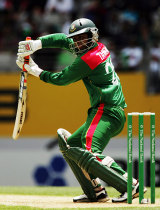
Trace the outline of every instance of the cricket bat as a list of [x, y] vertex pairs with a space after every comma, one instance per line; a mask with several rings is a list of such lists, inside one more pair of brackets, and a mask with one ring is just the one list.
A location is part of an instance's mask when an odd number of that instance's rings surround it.
[[[23, 65], [23, 70], [21, 72], [20, 79], [19, 90], [18, 105], [17, 110], [15, 123], [12, 136], [14, 140], [17, 140], [21, 131], [22, 128], [25, 120], [26, 111], [26, 107], [27, 91], [27, 80], [28, 74]], [[29, 62], [29, 56], [26, 56], [25, 59], [24, 64], [28, 64]], [[26, 40], [31, 40], [31, 37], [26, 37]]]

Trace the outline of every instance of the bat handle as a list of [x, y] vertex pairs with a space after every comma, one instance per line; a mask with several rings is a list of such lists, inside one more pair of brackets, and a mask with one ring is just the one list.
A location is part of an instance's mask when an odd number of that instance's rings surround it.
[[[26, 72], [27, 72], [25, 68], [24, 67], [25, 64], [29, 64], [29, 55], [27, 56], [25, 56], [24, 59], [23, 71]], [[26, 40], [31, 40], [31, 37], [26, 37]], [[29, 45], [28, 47], [30, 47]]]

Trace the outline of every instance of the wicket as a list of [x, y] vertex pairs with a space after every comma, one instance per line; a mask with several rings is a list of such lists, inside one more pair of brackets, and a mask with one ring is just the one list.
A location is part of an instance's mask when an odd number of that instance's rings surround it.
[[151, 203], [154, 204], [155, 202], [155, 113], [147, 112], [142, 113], [136, 112], [131, 112], [133, 113], [128, 113], [127, 120], [127, 170], [128, 174], [127, 193], [128, 196], [127, 199], [128, 204], [132, 204], [132, 168], [133, 164], [132, 157], [132, 116], [138, 116], [139, 118], [139, 145], [139, 202], [141, 205], [143, 198], [144, 200], [144, 116], [150, 116], [150, 177], [151, 197]]

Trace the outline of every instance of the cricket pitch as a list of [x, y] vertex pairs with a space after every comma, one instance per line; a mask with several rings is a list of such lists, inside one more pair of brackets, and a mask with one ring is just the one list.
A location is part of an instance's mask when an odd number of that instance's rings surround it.
[[139, 199], [134, 199], [132, 204], [122, 203], [113, 203], [112, 204], [111, 199], [107, 202], [103, 203], [96, 203], [98, 202], [90, 203], [73, 203], [72, 198], [73, 197], [69, 197], [51, 196], [44, 196], [26, 195], [0, 195], [0, 205], [13, 206], [26, 206], [44, 208], [44, 209], [47, 208], [95, 208], [114, 207], [128, 207], [126, 206], [135, 207], [139, 207], [137, 206], [144, 207], [160, 207], [160, 199], [156, 199], [156, 204], [139, 204]]

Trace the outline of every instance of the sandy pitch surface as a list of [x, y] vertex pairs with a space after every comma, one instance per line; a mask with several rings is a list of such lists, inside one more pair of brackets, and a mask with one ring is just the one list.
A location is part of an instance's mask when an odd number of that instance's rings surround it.
[[[93, 208], [100, 207], [124, 207], [129, 205], [130, 206], [134, 206], [136, 207], [140, 205], [138, 203], [138, 198], [133, 200], [133, 204], [131, 205], [124, 203], [115, 204], [111, 202], [111, 200], [105, 203], [73, 203], [72, 201], [72, 197], [68, 197], [48, 196], [42, 196], [22, 195], [0, 195], [0, 205], [15, 206], [26, 206], [44, 208], [89, 208], [95, 207]], [[160, 207], [160, 199], [156, 199], [156, 204], [141, 204], [140, 206], [155, 207]]]

